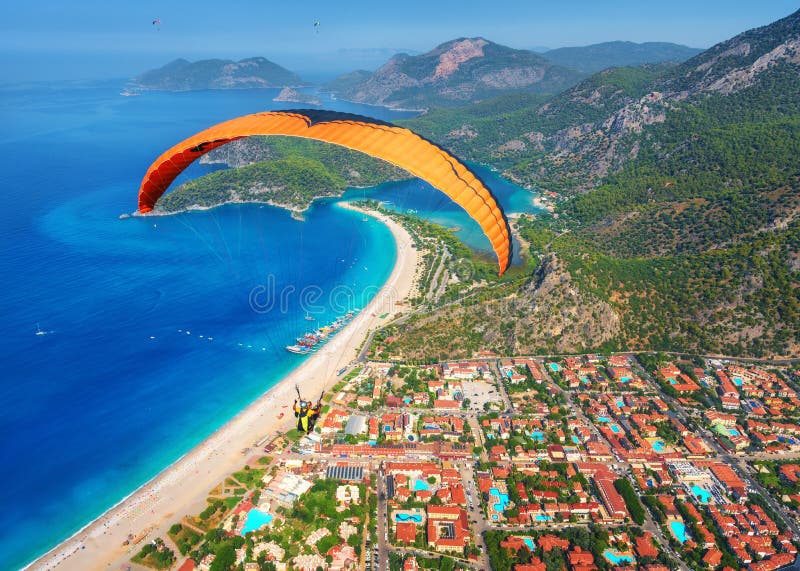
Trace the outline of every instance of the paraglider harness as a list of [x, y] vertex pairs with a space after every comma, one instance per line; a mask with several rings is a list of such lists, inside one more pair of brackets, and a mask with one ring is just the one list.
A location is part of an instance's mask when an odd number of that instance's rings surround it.
[[293, 406], [294, 414], [297, 419], [297, 430], [305, 433], [309, 433], [314, 430], [315, 423], [321, 411], [321, 401], [324, 394], [324, 389], [314, 407], [310, 402], [303, 399], [300, 394], [299, 387], [295, 385], [296, 392], [298, 397], [295, 401]]

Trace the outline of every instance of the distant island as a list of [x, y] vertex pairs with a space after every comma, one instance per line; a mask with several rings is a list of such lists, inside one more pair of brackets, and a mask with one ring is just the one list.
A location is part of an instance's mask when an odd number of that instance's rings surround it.
[[186, 183], [161, 198], [155, 212], [168, 213], [211, 208], [227, 203], [258, 202], [286, 208], [296, 214], [303, 212], [318, 198], [340, 196], [348, 187], [371, 186], [393, 180], [408, 178], [408, 174], [397, 167], [355, 151], [311, 140], [277, 137], [251, 137], [245, 140], [233, 142], [210, 153], [201, 162], [223, 164], [236, 168], [214, 172]]
[[299, 92], [295, 89], [288, 87], [284, 87], [281, 92], [272, 100], [278, 102], [294, 102], [318, 106], [322, 104], [321, 99], [311, 94]]
[[177, 59], [157, 69], [146, 71], [132, 80], [127, 89], [142, 90], [185, 91], [208, 89], [278, 88], [285, 87], [300, 87], [309, 85], [296, 74], [263, 57], [253, 57], [238, 61], [218, 59], [201, 60], [193, 62], [183, 59]]

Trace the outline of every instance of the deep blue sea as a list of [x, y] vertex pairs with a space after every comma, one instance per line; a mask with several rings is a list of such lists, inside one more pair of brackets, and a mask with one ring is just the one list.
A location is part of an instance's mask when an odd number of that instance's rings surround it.
[[[281, 209], [258, 205], [236, 205], [166, 217], [118, 219], [135, 209], [138, 184], [151, 161], [172, 144], [214, 123], [246, 113], [286, 107], [271, 100], [278, 91], [262, 90], [150, 93], [137, 97], [120, 97], [122, 82], [39, 84], [0, 87], [0, 171], [3, 205], [0, 215], [0, 279], [0, 359], [0, 569], [19, 568], [82, 527], [204, 439], [303, 360], [282, 349], [306, 329], [300, 292], [319, 298], [311, 309], [321, 323], [331, 320], [347, 306], [364, 307], [366, 292], [376, 290], [388, 277], [395, 259], [394, 241], [386, 227], [327, 201], [318, 202], [300, 222]], [[460, 230], [459, 236], [478, 249], [489, 244], [459, 208], [418, 179], [349, 192], [348, 196], [378, 198]], [[530, 210], [533, 195], [476, 166], [509, 211]], [[326, 99], [326, 107], [393, 121], [411, 114]], [[208, 167], [194, 165], [180, 179], [201, 175]], [[339, 292], [336, 307], [330, 301], [330, 292]]]

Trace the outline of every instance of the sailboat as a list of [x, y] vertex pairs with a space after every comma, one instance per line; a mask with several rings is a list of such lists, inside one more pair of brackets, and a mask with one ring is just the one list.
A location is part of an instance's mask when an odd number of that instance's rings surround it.
[[310, 321], [315, 321], [315, 318], [309, 315], [306, 311], [305, 320]]
[[37, 321], [36, 328], [36, 330], [35, 335], [39, 336], [43, 336], [48, 334], [50, 332], [41, 330], [40, 325]]

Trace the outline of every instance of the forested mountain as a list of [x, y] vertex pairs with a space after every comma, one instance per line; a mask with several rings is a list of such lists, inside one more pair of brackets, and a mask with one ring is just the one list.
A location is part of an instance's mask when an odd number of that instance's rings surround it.
[[636, 66], [669, 62], [682, 62], [702, 52], [703, 49], [665, 42], [650, 42], [638, 43], [627, 41], [613, 41], [577, 47], [566, 47], [545, 51], [541, 55], [554, 64], [573, 69], [586, 73], [595, 73], [611, 67]]
[[294, 73], [262, 57], [252, 57], [235, 62], [230, 60], [213, 59], [190, 62], [184, 59], [177, 59], [157, 69], [147, 71], [134, 79], [131, 83], [132, 88], [174, 91], [184, 91], [202, 89], [262, 88], [306, 85], [304, 81]]
[[491, 42], [482, 38], [461, 38], [440, 45], [427, 53], [415, 56], [399, 53], [373, 73], [357, 72], [340, 77], [323, 87], [339, 97], [358, 102], [408, 108], [421, 108], [437, 105], [445, 106], [464, 105], [511, 91], [523, 91], [539, 93], [557, 93], [577, 82], [584, 74], [553, 64], [538, 54], [525, 50], [517, 50]]
[[[774, 23], [736, 36], [677, 66], [612, 69], [596, 75], [546, 102], [527, 96], [508, 97], [468, 109], [436, 111], [408, 123], [466, 156], [498, 165], [516, 179], [562, 194], [554, 215], [520, 219], [516, 224], [536, 272], [508, 293], [474, 307], [442, 309], [408, 322], [392, 351], [420, 356], [463, 353], [483, 342], [505, 353], [649, 348], [751, 355], [800, 355], [800, 33], [800, 11]], [[426, 340], [445, 328], [455, 335], [447, 350]]]

